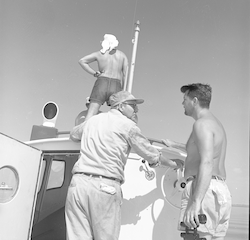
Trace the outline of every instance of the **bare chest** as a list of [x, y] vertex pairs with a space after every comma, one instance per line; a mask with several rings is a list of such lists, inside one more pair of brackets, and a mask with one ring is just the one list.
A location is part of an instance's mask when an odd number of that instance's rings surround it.
[[186, 146], [187, 154], [187, 159], [185, 160], [192, 161], [199, 161], [200, 157], [198, 149], [196, 144], [195, 141], [193, 134], [192, 132], [187, 142]]
[[185, 177], [187, 177], [193, 175], [197, 175], [198, 168], [200, 163], [200, 155], [196, 144], [194, 138], [192, 134], [191, 134], [187, 142], [186, 146], [187, 156], [185, 162], [185, 173], [184, 171]]

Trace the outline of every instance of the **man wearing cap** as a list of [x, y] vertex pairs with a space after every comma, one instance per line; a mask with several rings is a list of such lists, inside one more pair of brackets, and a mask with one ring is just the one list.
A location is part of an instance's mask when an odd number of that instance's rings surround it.
[[[119, 43], [115, 36], [111, 34], [105, 34], [102, 43], [102, 48], [101, 50], [88, 55], [80, 59], [79, 63], [84, 70], [90, 74], [97, 78], [91, 93], [90, 98], [90, 103], [87, 115], [85, 119], [86, 122], [89, 118], [98, 113], [99, 107], [106, 102], [109, 106], [108, 100], [111, 95], [116, 92], [121, 91], [126, 83], [126, 78], [128, 67], [128, 61], [126, 56], [124, 53], [117, 49], [118, 43]], [[88, 65], [96, 61], [98, 65], [98, 71], [96, 71]]]
[[[185, 115], [189, 116], [195, 119], [192, 132], [186, 145], [169, 140], [165, 140], [165, 145], [178, 148], [185, 148], [187, 152], [187, 157], [185, 161], [185, 168], [184, 175], [187, 183], [182, 196], [181, 207], [180, 221], [185, 223], [190, 228], [194, 228], [198, 227], [199, 236], [209, 240], [214, 239], [219, 240], [223, 240], [227, 232], [231, 210], [231, 195], [225, 181], [226, 177], [225, 161], [227, 142], [226, 133], [220, 121], [210, 112], [209, 108], [211, 99], [212, 91], [211, 87], [206, 84], [197, 83], [188, 85], [181, 86], [181, 91], [184, 95], [183, 105], [185, 111]], [[207, 218], [206, 224], [199, 224], [198, 214], [205, 214]]]
[[144, 100], [135, 98], [132, 94], [126, 91], [121, 91], [112, 95], [109, 100], [112, 108], [107, 112], [98, 114], [87, 120], [72, 129], [70, 136], [73, 141], [81, 141], [81, 154], [72, 171], [73, 175], [69, 188], [65, 207], [67, 232], [68, 239], [73, 240], [80, 239], [111, 240], [117, 240], [119, 236], [121, 221], [121, 207], [122, 199], [121, 186], [124, 182], [124, 168], [131, 149], [132, 147], [136, 153], [149, 162], [150, 167], [155, 167], [162, 165], [174, 168], [181, 168], [184, 164], [179, 160], [170, 160], [166, 158], [155, 148], [150, 143], [142, 134], [137, 125], [137, 116], [138, 108], [137, 104], [142, 104]]

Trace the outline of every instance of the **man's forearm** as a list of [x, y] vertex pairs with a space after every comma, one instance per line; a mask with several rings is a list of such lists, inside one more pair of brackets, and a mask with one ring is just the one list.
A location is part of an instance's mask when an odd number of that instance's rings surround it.
[[70, 139], [73, 141], [78, 142], [76, 141], [81, 141], [81, 139], [83, 130], [82, 126], [83, 127], [84, 122], [79, 125], [74, 127], [70, 133]]
[[172, 146], [173, 147], [177, 148], [181, 150], [186, 151], [186, 144], [174, 142]]
[[160, 164], [164, 166], [173, 168], [177, 168], [177, 163], [173, 161], [168, 159], [169, 158], [164, 157], [161, 153], [159, 160], [160, 160]]
[[186, 151], [186, 144], [180, 143], [167, 139], [162, 139], [162, 141], [166, 146], [176, 148], [181, 150]]
[[193, 191], [194, 191], [193, 194], [192, 198], [194, 202], [195, 201], [201, 202], [210, 184], [211, 179], [212, 175], [212, 168], [213, 170], [212, 164], [213, 163], [209, 162], [205, 164], [201, 164], [201, 167], [200, 165], [199, 170], [197, 176], [197, 183]]

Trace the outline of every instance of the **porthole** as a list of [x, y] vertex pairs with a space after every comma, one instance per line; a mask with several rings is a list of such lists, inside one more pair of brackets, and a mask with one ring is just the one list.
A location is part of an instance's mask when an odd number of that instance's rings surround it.
[[19, 186], [19, 179], [17, 171], [12, 167], [10, 166], [5, 166], [0, 168], [0, 203], [4, 203], [8, 202], [12, 200], [16, 194]]

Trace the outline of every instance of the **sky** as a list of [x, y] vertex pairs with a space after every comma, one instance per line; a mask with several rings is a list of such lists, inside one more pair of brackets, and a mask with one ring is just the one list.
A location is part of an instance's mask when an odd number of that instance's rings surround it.
[[[133, 82], [132, 94], [146, 101], [139, 107], [139, 121], [138, 125], [145, 136], [157, 139], [166, 138], [185, 143], [191, 131], [194, 120], [184, 115], [184, 110], [182, 105], [183, 95], [179, 90], [182, 85], [199, 82], [210, 84], [213, 90], [210, 109], [220, 120], [226, 129], [228, 141], [227, 160], [227, 181], [235, 203], [248, 204], [249, 198], [249, 59], [249, 1], [242, 0], [129, 0], [26, 0], [18, 1], [0, 0], [0, 132], [22, 141], [29, 141], [32, 125], [43, 125], [42, 108], [49, 100], [58, 103], [59, 111], [56, 126], [61, 132], [73, 129], [75, 118], [80, 111], [85, 110], [85, 100], [90, 94], [95, 78], [84, 71], [78, 63], [79, 59], [88, 54], [101, 49], [100, 41], [106, 33], [114, 34], [119, 41], [118, 49], [124, 52], [131, 63], [135, 25], [136, 20], [140, 21], [140, 28]], [[105, 104], [100, 111], [107, 111]], [[97, 70], [97, 65], [91, 64], [93, 68]]]

